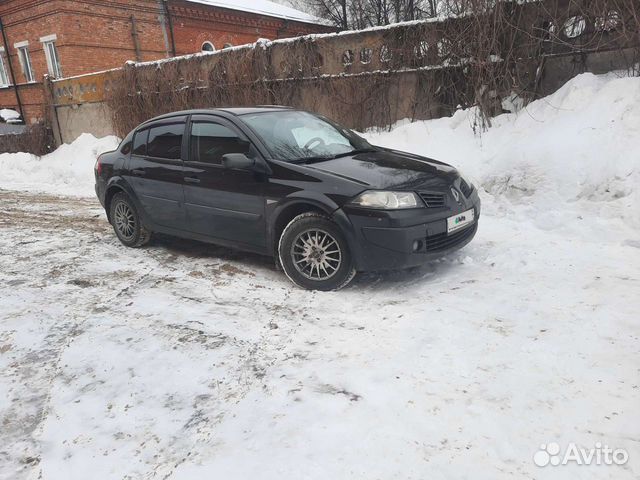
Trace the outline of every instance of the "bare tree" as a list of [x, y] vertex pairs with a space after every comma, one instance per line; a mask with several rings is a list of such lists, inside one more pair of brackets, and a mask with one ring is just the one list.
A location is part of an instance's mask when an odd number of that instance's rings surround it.
[[319, 17], [327, 20], [340, 29], [360, 29], [374, 26], [378, 26], [405, 21], [427, 18], [436, 15], [437, 9], [437, 0], [290, 0], [292, 5], [314, 14]]

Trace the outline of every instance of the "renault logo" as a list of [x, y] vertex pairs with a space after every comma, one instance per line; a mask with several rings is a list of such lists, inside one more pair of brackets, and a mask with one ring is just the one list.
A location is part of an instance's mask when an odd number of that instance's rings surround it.
[[460, 194], [456, 189], [452, 187], [451, 190], [453, 196], [457, 203], [461, 204], [460, 199]]

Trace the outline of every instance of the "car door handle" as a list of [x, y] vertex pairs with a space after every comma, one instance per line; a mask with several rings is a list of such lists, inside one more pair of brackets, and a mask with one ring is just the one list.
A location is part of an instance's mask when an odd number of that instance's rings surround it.
[[137, 176], [142, 176], [146, 175], [146, 171], [144, 170], [138, 169], [134, 169], [130, 172], [134, 175]]
[[196, 184], [200, 183], [200, 179], [195, 177], [184, 177], [185, 182], [188, 183], [192, 184]]

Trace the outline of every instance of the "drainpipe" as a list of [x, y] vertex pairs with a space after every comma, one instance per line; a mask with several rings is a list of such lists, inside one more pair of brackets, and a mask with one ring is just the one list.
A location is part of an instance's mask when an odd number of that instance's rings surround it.
[[139, 62], [141, 61], [141, 55], [139, 43], [138, 39], [137, 26], [136, 20], [133, 14], [130, 16], [131, 30], [131, 34], [134, 46], [136, 61]]
[[166, 18], [169, 27], [170, 39], [172, 51], [172, 56], [175, 57], [176, 55], [176, 50], [172, 18], [169, 9], [168, 2], [167, 0], [163, 0], [164, 14]]
[[2, 32], [2, 36], [5, 47], [6, 56], [11, 78], [14, 88], [19, 112], [23, 122], [26, 124], [26, 119], [24, 115], [23, 108], [19, 92], [19, 87], [17, 82], [15, 76], [11, 60], [9, 53], [9, 46], [6, 35], [6, 33], [1, 17], [0, 19], [0, 29]]

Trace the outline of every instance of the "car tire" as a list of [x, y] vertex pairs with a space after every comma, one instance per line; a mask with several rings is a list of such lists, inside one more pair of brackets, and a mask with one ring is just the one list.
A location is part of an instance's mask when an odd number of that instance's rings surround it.
[[113, 196], [110, 205], [110, 221], [119, 240], [125, 245], [129, 247], [136, 248], [146, 245], [151, 239], [151, 231], [146, 228], [141, 222], [136, 206], [127, 194], [123, 192], [119, 192]]
[[286, 226], [281, 235], [278, 246], [278, 255], [280, 263], [286, 275], [293, 283], [302, 288], [310, 290], [331, 291], [339, 290], [349, 284], [353, 279], [356, 272], [347, 242], [339, 227], [328, 217], [319, 213], [309, 212], [297, 216]]

